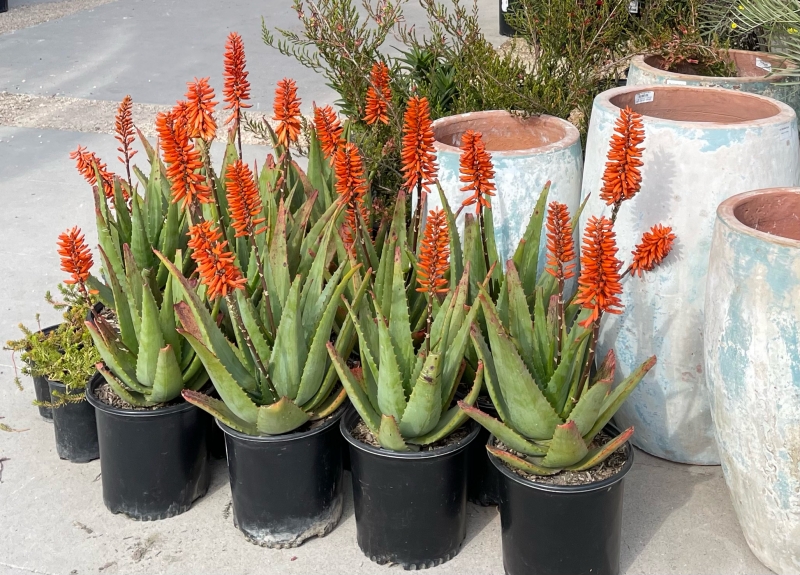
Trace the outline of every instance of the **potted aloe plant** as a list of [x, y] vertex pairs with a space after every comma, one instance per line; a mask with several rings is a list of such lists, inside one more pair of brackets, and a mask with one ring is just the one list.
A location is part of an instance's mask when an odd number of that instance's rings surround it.
[[[470, 334], [477, 357], [485, 367], [486, 386], [498, 419], [464, 402], [461, 409], [491, 432], [486, 448], [492, 463], [502, 475], [500, 502], [505, 572], [514, 575], [530, 572], [533, 565], [537, 573], [594, 573], [614, 575], [619, 572], [623, 481], [633, 462], [633, 450], [627, 442], [634, 431], [632, 427], [620, 433], [607, 425], [619, 407], [657, 361], [651, 356], [614, 388], [615, 356], [612, 349], [594, 373], [598, 334], [603, 313], [621, 314], [622, 278], [651, 271], [670, 253], [675, 237], [667, 227], [655, 226], [634, 250], [631, 264], [623, 270], [613, 228], [620, 205], [639, 191], [639, 160], [633, 155], [624, 155], [626, 161], [609, 164], [604, 195], [612, 197], [612, 217], [590, 217], [582, 243], [577, 293], [570, 297], [565, 290], [568, 280], [577, 275], [573, 223], [566, 205], [551, 201], [547, 211], [547, 259], [544, 272], [538, 275], [517, 257], [507, 262], [505, 275], [496, 301], [481, 285], [479, 297], [489, 344], [476, 326]], [[547, 187], [538, 200], [542, 207], [546, 201]], [[581, 541], [580, 552], [575, 552], [574, 542]]]
[[[180, 264], [192, 262], [182, 256], [188, 217], [173, 200], [182, 186], [190, 185], [181, 172], [194, 158], [186, 129], [173, 134], [170, 143], [162, 135], [161, 146], [167, 158], [166, 167], [144, 137], [140, 138], [151, 165], [148, 177], [131, 163], [135, 130], [132, 122], [130, 97], [126, 97], [118, 110], [116, 128], [127, 179], [115, 177], [95, 155], [81, 148], [72, 154], [82, 175], [93, 185], [102, 279], [92, 277], [87, 280], [104, 306], [104, 312], [87, 317], [86, 325], [102, 360], [98, 365], [99, 374], [89, 382], [86, 397], [96, 410], [104, 501], [109, 510], [140, 520], [163, 519], [186, 511], [208, 489], [209, 475], [207, 438], [211, 420], [203, 411], [183, 401], [179, 393], [185, 388], [202, 389], [209, 379], [199, 359], [177, 332], [174, 305], [176, 289], [167, 270], [154, 255], [154, 247]], [[168, 143], [184, 146], [185, 161], [177, 167], [167, 154]], [[130, 180], [132, 172], [144, 191], [142, 195]]]
[[20, 324], [24, 338], [7, 342], [6, 348], [21, 352], [21, 358], [25, 365], [22, 372], [33, 376], [36, 395], [35, 404], [45, 419], [53, 421], [57, 453], [60, 458], [79, 463], [87, 462], [99, 458], [98, 441], [94, 409], [85, 399], [84, 392], [88, 382], [96, 373], [95, 365], [99, 358], [83, 319], [93, 306], [93, 295], [86, 284], [93, 262], [91, 254], [80, 229], [73, 228], [61, 234], [58, 242], [62, 268], [72, 276], [58, 286], [64, 301], [58, 303], [48, 291], [44, 299], [56, 309], [63, 312], [64, 322], [34, 332]]
[[[476, 426], [461, 427], [468, 420], [452, 401], [462, 375], [470, 328], [478, 312], [478, 306], [467, 307], [469, 272], [465, 272], [457, 286], [447, 285], [449, 245], [446, 217], [442, 211], [430, 213], [420, 244], [420, 258], [416, 263], [417, 289], [407, 290], [403, 256], [409, 254], [405, 239], [405, 195], [401, 192], [396, 203], [394, 224], [383, 246], [372, 295], [347, 307], [358, 336], [360, 365], [354, 366], [330, 343], [328, 349], [340, 378], [355, 408], [342, 419], [341, 430], [350, 447], [358, 544], [367, 557], [379, 563], [398, 563], [407, 569], [431, 567], [455, 557], [465, 537], [467, 448], [479, 433]], [[471, 405], [481, 390], [483, 371], [479, 366], [472, 388], [464, 401]]]

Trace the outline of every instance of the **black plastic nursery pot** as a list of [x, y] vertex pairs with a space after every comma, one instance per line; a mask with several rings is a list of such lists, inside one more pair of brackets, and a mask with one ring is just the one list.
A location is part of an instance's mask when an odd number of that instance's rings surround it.
[[[84, 463], [99, 458], [98, 438], [94, 407], [86, 401], [68, 401], [62, 405], [52, 410], [56, 447], [59, 458], [76, 463]], [[66, 386], [60, 382], [46, 380], [48, 384], [48, 399], [56, 394], [66, 396], [67, 392]], [[85, 391], [81, 390], [68, 395], [82, 397]]]
[[164, 519], [187, 511], [194, 501], [206, 493], [210, 480], [209, 466], [208, 439], [210, 414], [186, 402], [154, 410], [132, 410], [116, 408], [101, 401], [95, 396], [95, 391], [105, 380], [99, 372], [87, 386], [87, 398], [96, 411], [104, 505], [114, 513], [122, 513], [133, 519], [146, 521]]
[[[494, 465], [490, 462], [488, 453], [485, 448], [490, 434], [485, 428], [481, 427], [478, 436], [471, 444], [469, 448], [468, 471], [468, 500], [482, 506], [498, 505], [500, 501], [500, 488], [501, 476]], [[499, 417], [489, 398], [479, 397], [477, 407], [494, 418]]]
[[358, 413], [352, 409], [341, 420], [341, 431], [350, 448], [351, 466], [358, 545], [367, 557], [379, 564], [396, 563], [406, 569], [430, 568], [450, 560], [458, 553], [466, 535], [467, 471], [469, 446], [477, 437], [481, 427], [469, 421], [472, 429], [468, 436], [456, 444], [428, 451], [399, 453], [372, 447], [354, 438], [351, 431], [360, 420]]
[[342, 439], [337, 426], [346, 408], [342, 407], [325, 421], [310, 430], [274, 436], [253, 436], [238, 432], [217, 420], [225, 436], [232, 501], [234, 524], [250, 542], [269, 548], [295, 548], [313, 536], [321, 537], [331, 532], [339, 522], [343, 508], [342, 479]]
[[517, 0], [499, 0], [499, 33], [504, 36], [512, 37], [516, 35], [517, 30], [510, 25], [506, 20], [506, 16], [510, 10], [514, 8]]
[[[624, 481], [633, 464], [634, 453], [630, 443], [626, 443], [627, 459], [621, 470], [613, 477], [586, 485], [557, 486], [532, 482], [516, 474], [491, 454], [490, 461], [501, 474], [500, 499], [501, 530], [504, 570], [507, 575], [618, 575], [622, 525]], [[490, 436], [488, 445], [493, 445], [494, 437]]]

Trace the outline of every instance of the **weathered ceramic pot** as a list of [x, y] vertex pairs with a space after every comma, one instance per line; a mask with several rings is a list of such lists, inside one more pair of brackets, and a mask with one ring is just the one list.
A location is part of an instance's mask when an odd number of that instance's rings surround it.
[[716, 88], [655, 86], [616, 88], [596, 97], [588, 135], [583, 195], [592, 195], [581, 219], [582, 228], [590, 215], [610, 214], [610, 209], [598, 197], [612, 131], [620, 109], [629, 106], [642, 115], [645, 132], [641, 192], [622, 206], [615, 226], [621, 259], [627, 264], [643, 233], [659, 222], [672, 227], [677, 237], [676, 248], [659, 268], [642, 278], [627, 277], [621, 299], [625, 309], [622, 315], [605, 315], [601, 328], [598, 357], [603, 357], [612, 346], [617, 352], [618, 377], [625, 377], [646, 358], [654, 353], [659, 361], [619, 410], [615, 420], [620, 428], [636, 427], [632, 442], [649, 453], [678, 462], [717, 465], [719, 461], [706, 391], [703, 361], [703, 316], [705, 281], [716, 207], [726, 198], [744, 191], [775, 186], [793, 186], [800, 183], [799, 153], [796, 115], [789, 106], [764, 97]]
[[[553, 183], [548, 198], [567, 204], [573, 214], [579, 205], [582, 168], [582, 154], [579, 132], [571, 123], [546, 115], [522, 118], [505, 111], [485, 111], [446, 117], [434, 122], [435, 147], [439, 166], [439, 180], [449, 204], [455, 213], [468, 194], [461, 191], [463, 184], [459, 180], [460, 145], [463, 133], [470, 129], [481, 132], [487, 150], [491, 155], [495, 173], [496, 196], [492, 198], [492, 212], [497, 248], [502, 262], [512, 257], [525, 231], [541, 191], [548, 180]], [[436, 188], [429, 194], [427, 210], [442, 206]], [[457, 220], [459, 230], [463, 232], [465, 209]], [[543, 269], [544, 257], [539, 257], [539, 269]], [[545, 248], [544, 240], [541, 245], [541, 254]]]
[[745, 537], [754, 554], [770, 569], [781, 575], [800, 574], [800, 188], [776, 188], [745, 193], [730, 198], [719, 206], [711, 251], [706, 294], [705, 361], [713, 417], [725, 478]]
[[644, 85], [666, 85], [719, 87], [767, 96], [783, 102], [792, 107], [797, 114], [800, 110], [800, 86], [785, 83], [790, 80], [786, 75], [773, 74], [771, 70], [791, 67], [785, 59], [775, 54], [742, 50], [726, 50], [726, 56], [736, 66], [737, 74], [732, 77], [714, 77], [697, 75], [691, 64], [683, 64], [674, 72], [662, 69], [663, 58], [656, 55], [634, 57], [631, 61], [627, 81], [627, 86]]

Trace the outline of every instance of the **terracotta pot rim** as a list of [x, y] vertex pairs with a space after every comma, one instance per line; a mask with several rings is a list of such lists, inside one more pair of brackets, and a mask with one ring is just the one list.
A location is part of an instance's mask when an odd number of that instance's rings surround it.
[[[658, 55], [654, 54], [642, 54], [632, 58], [631, 63], [637, 67], [647, 72], [654, 72], [671, 79], [712, 82], [716, 81], [721, 82], [734, 82], [742, 84], [765, 82], [771, 83], [785, 81], [788, 77], [784, 75], [746, 76], [726, 76], [722, 77], [712, 76], [706, 76], [673, 72], [661, 69], [653, 66], [647, 63], [646, 59]], [[786, 60], [775, 54], [763, 52], [757, 52], [735, 49], [721, 50], [730, 54], [740, 54], [755, 59], [756, 57], [767, 60], [775, 66], [780, 60]], [[786, 67], [792, 67], [787, 62]]]
[[[545, 119], [549, 124], [555, 124], [564, 129], [564, 136], [559, 140], [543, 146], [510, 150], [486, 150], [494, 157], [506, 157], [527, 156], [545, 154], [570, 148], [577, 142], [580, 142], [580, 134], [577, 128], [566, 120], [545, 114], [541, 114], [534, 117]], [[434, 135], [437, 129], [459, 120], [469, 117], [479, 120], [499, 114], [508, 117], [513, 115], [506, 110], [486, 110], [482, 111], [457, 114], [437, 119], [433, 123]], [[438, 140], [434, 140], [434, 147], [437, 152], [448, 152], [460, 154], [460, 148], [444, 143]]]
[[685, 91], [688, 98], [690, 91], [699, 92], [718, 93], [723, 97], [734, 99], [754, 99], [773, 106], [778, 110], [773, 116], [760, 119], [737, 122], [708, 122], [680, 120], [674, 120], [641, 114], [649, 124], [680, 127], [690, 127], [703, 130], [719, 129], [730, 130], [746, 130], [755, 126], [759, 127], [797, 122], [797, 115], [789, 105], [774, 99], [751, 93], [716, 87], [696, 86], [675, 86], [658, 84], [656, 85], [643, 85], [625, 86], [608, 90], [598, 95], [595, 99], [593, 109], [598, 108], [617, 117], [621, 108], [611, 102], [613, 98], [626, 94], [652, 91], [656, 92], [675, 91]]
[[736, 208], [756, 197], [777, 194], [794, 194], [800, 197], [800, 187], [774, 187], [750, 191], [735, 195], [723, 201], [717, 208], [717, 216], [721, 222], [734, 231], [768, 243], [793, 248], [800, 249], [800, 241], [782, 236], [768, 233], [751, 227], [742, 222], [735, 214]]

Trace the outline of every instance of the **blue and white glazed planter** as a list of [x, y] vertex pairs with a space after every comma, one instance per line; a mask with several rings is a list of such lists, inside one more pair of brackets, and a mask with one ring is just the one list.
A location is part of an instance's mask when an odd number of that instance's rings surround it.
[[[573, 214], [579, 205], [583, 161], [579, 132], [571, 123], [546, 115], [522, 118], [505, 111], [485, 111], [445, 117], [434, 122], [435, 147], [439, 166], [438, 177], [449, 204], [455, 213], [468, 194], [460, 189], [465, 185], [459, 181], [460, 144], [463, 133], [470, 129], [481, 132], [487, 150], [491, 155], [495, 173], [496, 196], [492, 198], [492, 213], [498, 252], [502, 263], [512, 257], [526, 229], [541, 191], [548, 181], [552, 182], [548, 200], [567, 204]], [[434, 191], [427, 198], [427, 210], [441, 207], [439, 195]], [[542, 241], [539, 262], [540, 271], [544, 264], [545, 241]], [[457, 220], [458, 229], [463, 232], [465, 209]]]
[[765, 565], [780, 575], [800, 575], [800, 188], [781, 188], [739, 194], [719, 205], [711, 252], [706, 295], [705, 358], [709, 395], [724, 474], [738, 518], [750, 548]]
[[791, 79], [786, 76], [774, 73], [773, 70], [788, 67], [786, 60], [775, 54], [732, 49], [726, 51], [726, 56], [736, 67], [737, 75], [732, 77], [715, 77], [695, 75], [692, 71], [690, 65], [683, 65], [687, 69], [674, 72], [663, 70], [660, 66], [662, 59], [655, 55], [633, 57], [631, 61], [627, 79], [627, 86], [646, 85], [664, 85], [717, 87], [767, 96], [783, 102], [792, 107], [796, 113], [800, 112], [800, 85], [786, 84]]
[[603, 357], [612, 346], [617, 353], [618, 378], [627, 377], [646, 357], [655, 354], [659, 361], [618, 411], [615, 420], [619, 428], [636, 427], [632, 442], [650, 454], [678, 462], [697, 464], [720, 464], [705, 385], [703, 353], [703, 315], [707, 267], [716, 209], [723, 200], [738, 193], [759, 188], [800, 185], [800, 154], [795, 113], [789, 106], [768, 98], [719, 88], [654, 86], [616, 88], [596, 97], [588, 135], [583, 196], [592, 195], [581, 219], [582, 229], [590, 215], [610, 214], [611, 209], [598, 198], [610, 140], [621, 107], [629, 106], [642, 115], [645, 134], [641, 192], [622, 205], [615, 227], [620, 257], [627, 265], [642, 234], [659, 222], [672, 227], [677, 237], [676, 247], [661, 266], [642, 277], [629, 277], [623, 282], [623, 315], [605, 315], [601, 327], [598, 357]]

